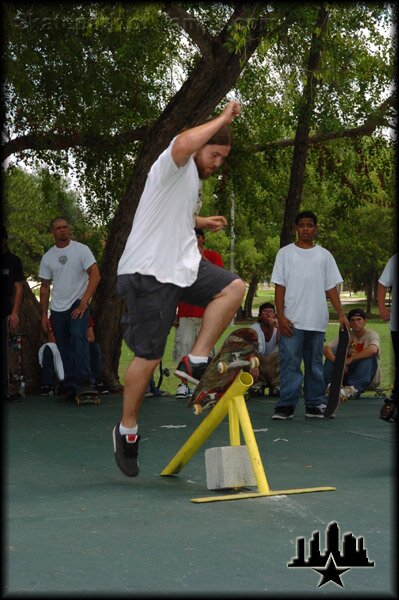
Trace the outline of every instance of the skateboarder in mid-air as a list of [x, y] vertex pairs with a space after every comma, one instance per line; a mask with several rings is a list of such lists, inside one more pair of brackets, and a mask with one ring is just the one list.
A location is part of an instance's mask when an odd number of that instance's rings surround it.
[[225, 216], [200, 217], [201, 199], [201, 181], [210, 177], [222, 164], [229, 154], [232, 142], [229, 125], [240, 112], [240, 105], [232, 100], [214, 119], [183, 132], [174, 138], [151, 167], [134, 219], [132, 228], [118, 266], [118, 293], [123, 299], [127, 310], [122, 319], [124, 326], [124, 339], [135, 355], [125, 374], [122, 421], [114, 427], [113, 436], [115, 459], [121, 471], [128, 476], [136, 476], [138, 472], [138, 414], [152, 374], [162, 358], [167, 338], [174, 321], [179, 300], [200, 306], [206, 306], [201, 328], [191, 353], [180, 361], [176, 372], [183, 381], [187, 375], [199, 380], [207, 365], [209, 355], [217, 340], [232, 320], [245, 292], [245, 284], [238, 276], [201, 258], [194, 228], [201, 228], [216, 232], [228, 225]]

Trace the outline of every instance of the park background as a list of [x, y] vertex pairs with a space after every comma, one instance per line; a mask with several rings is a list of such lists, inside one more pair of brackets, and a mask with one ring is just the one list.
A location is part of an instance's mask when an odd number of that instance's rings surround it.
[[[235, 325], [248, 324], [256, 317], [258, 304], [273, 292], [267, 287], [277, 250], [293, 240], [293, 220], [297, 210], [312, 209], [319, 216], [318, 242], [333, 253], [344, 279], [343, 293], [360, 300], [368, 316], [368, 325], [380, 333], [383, 351], [383, 384], [391, 385], [389, 327], [379, 320], [376, 309], [377, 280], [395, 247], [395, 168], [396, 97], [394, 60], [396, 43], [395, 14], [393, 4], [270, 4], [245, 2], [236, 7], [228, 3], [58, 4], [54, 6], [3, 3], [5, 122], [2, 148], [4, 163], [4, 216], [11, 250], [20, 256], [30, 283], [25, 285], [21, 316], [24, 373], [28, 393], [38, 389], [40, 377], [36, 352], [43, 340], [36, 284], [41, 255], [54, 243], [47, 225], [56, 214], [65, 216], [73, 228], [73, 238], [90, 246], [98, 261], [103, 278], [90, 306], [96, 322], [96, 335], [104, 354], [104, 380], [111, 390], [120, 392], [125, 365], [132, 356], [123, 343], [120, 322], [123, 307], [116, 293], [116, 267], [127, 238], [149, 167], [175, 134], [218, 113], [230, 98], [240, 100], [243, 112], [233, 125], [234, 144], [228, 160], [218, 174], [204, 182], [203, 214], [225, 214], [230, 226], [223, 232], [207, 235], [206, 245], [222, 254], [226, 267], [235, 271], [247, 282], [247, 293]], [[169, 337], [164, 364], [169, 369], [174, 330]], [[336, 336], [333, 312], [326, 339]], [[164, 386], [175, 388], [171, 377]]]

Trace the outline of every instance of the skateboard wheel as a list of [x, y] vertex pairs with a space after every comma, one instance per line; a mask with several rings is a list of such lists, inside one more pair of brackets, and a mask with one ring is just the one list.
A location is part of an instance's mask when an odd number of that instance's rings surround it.
[[193, 406], [193, 410], [194, 414], [198, 416], [198, 415], [202, 414], [203, 410], [202, 406], [198, 404], [196, 404]]
[[252, 357], [250, 360], [250, 365], [251, 369], [253, 369], [259, 367], [260, 362], [258, 357]]
[[227, 363], [222, 361], [220, 362], [219, 362], [217, 366], [218, 370], [218, 372], [222, 374], [223, 373], [227, 372], [228, 368]]

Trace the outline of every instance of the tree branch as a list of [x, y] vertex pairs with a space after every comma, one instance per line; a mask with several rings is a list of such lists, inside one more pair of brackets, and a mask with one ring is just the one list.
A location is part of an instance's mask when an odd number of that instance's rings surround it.
[[[386, 99], [374, 112], [370, 114], [362, 125], [352, 128], [329, 133], [325, 133], [310, 135], [308, 139], [308, 144], [313, 145], [337, 139], [348, 138], [355, 138], [370, 135], [380, 126], [387, 125], [385, 117], [389, 109], [395, 107], [396, 103], [396, 96], [393, 94]], [[261, 152], [271, 148], [283, 148], [293, 146], [296, 138], [286, 138], [261, 144], [257, 144], [251, 147], [251, 150], [255, 152]]]
[[199, 49], [203, 57], [208, 59], [212, 57], [212, 53], [213, 37], [204, 30], [197, 19], [191, 14], [176, 4], [167, 4], [163, 6], [163, 10], [173, 21], [177, 22], [188, 35], [192, 41]]
[[74, 133], [68, 134], [46, 133], [42, 134], [30, 134], [19, 136], [10, 140], [2, 145], [1, 155], [3, 160], [14, 154], [22, 152], [26, 150], [61, 150], [80, 146], [103, 150], [110, 146], [125, 145], [137, 141], [143, 141], [150, 130], [150, 126], [142, 126], [137, 128], [113, 135], [111, 134], [103, 135]]

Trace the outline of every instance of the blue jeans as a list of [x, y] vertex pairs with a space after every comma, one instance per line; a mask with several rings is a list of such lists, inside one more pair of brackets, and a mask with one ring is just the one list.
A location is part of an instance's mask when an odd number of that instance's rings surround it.
[[87, 309], [81, 318], [72, 319], [71, 313], [79, 304], [81, 300], [77, 300], [72, 305], [69, 310], [60, 312], [51, 311], [51, 321], [55, 336], [57, 345], [61, 355], [63, 363], [65, 376], [63, 383], [63, 388], [69, 388], [78, 389], [81, 384], [85, 382], [95, 384], [90, 365], [90, 356], [89, 343], [87, 339], [87, 335], [89, 311]]
[[95, 341], [91, 341], [93, 342], [89, 342], [90, 356], [90, 362], [92, 374], [94, 378], [96, 384], [102, 382], [102, 374], [103, 366], [102, 357], [102, 353], [100, 345]]
[[[354, 386], [358, 392], [360, 394], [368, 388], [375, 375], [378, 366], [376, 357], [372, 356], [361, 360], [352, 362], [348, 367], [348, 369], [343, 378], [343, 385]], [[326, 358], [323, 368], [324, 378], [326, 384], [331, 383], [333, 372], [334, 363]]]
[[[323, 348], [325, 336], [324, 332], [295, 329], [292, 337], [281, 335], [279, 344], [280, 360], [280, 397], [276, 404], [276, 408], [291, 406], [296, 406], [300, 399], [302, 384], [304, 382], [304, 398], [306, 406], [319, 406], [326, 402], [325, 391], [326, 387], [323, 376]], [[302, 360], [304, 364], [304, 376], [301, 369]]]

